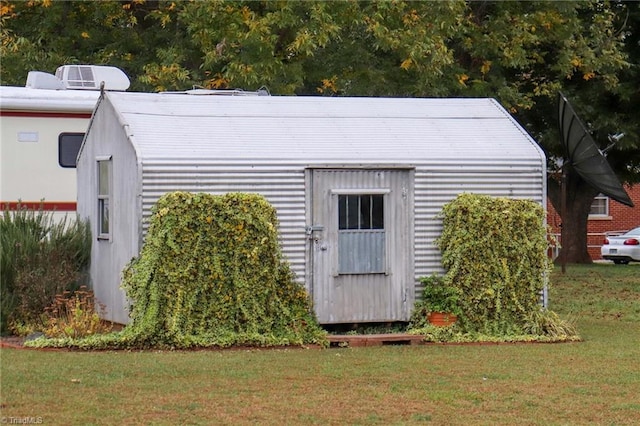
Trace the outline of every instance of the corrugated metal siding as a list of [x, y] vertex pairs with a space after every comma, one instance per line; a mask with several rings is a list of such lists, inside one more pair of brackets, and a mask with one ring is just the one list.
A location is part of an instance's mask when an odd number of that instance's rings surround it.
[[256, 167], [252, 164], [238, 162], [224, 165], [206, 162], [158, 161], [150, 160], [142, 164], [142, 200], [144, 224], [143, 232], [146, 233], [148, 222], [152, 207], [163, 194], [173, 191], [205, 192], [213, 194], [224, 194], [230, 192], [260, 193], [276, 208], [279, 224], [280, 239], [283, 253], [291, 263], [292, 268], [301, 283], [305, 279], [305, 249], [306, 243], [305, 226], [305, 182], [304, 169], [295, 170], [277, 165]]
[[444, 272], [440, 263], [441, 255], [434, 241], [441, 235], [442, 223], [439, 217], [443, 206], [461, 193], [465, 192], [520, 199], [530, 199], [544, 205], [545, 194], [545, 174], [539, 161], [526, 161], [510, 163], [503, 162], [496, 164], [479, 164], [473, 161], [462, 161], [449, 165], [445, 163], [420, 165], [416, 168], [415, 181], [415, 256], [416, 294], [422, 292], [417, 279], [435, 272]]
[[261, 193], [277, 208], [280, 222], [282, 248], [301, 282], [308, 272], [305, 267], [304, 168], [310, 165], [339, 165], [345, 167], [367, 165], [415, 166], [415, 266], [416, 286], [420, 277], [441, 270], [439, 252], [433, 243], [442, 230], [437, 216], [443, 205], [465, 191], [491, 195], [533, 199], [540, 202], [546, 197], [543, 153], [526, 133], [493, 99], [399, 99], [268, 97], [197, 97], [177, 95], [158, 96], [126, 93], [109, 93], [126, 121], [134, 128], [144, 170], [143, 208], [146, 216], [153, 203], [165, 192], [176, 189], [217, 193], [244, 191]]
[[[142, 199], [145, 233], [148, 225], [146, 221], [152, 207], [160, 196], [167, 192], [176, 190], [222, 194], [229, 192], [254, 192], [262, 194], [276, 208], [280, 225], [280, 235], [283, 253], [289, 261], [299, 281], [303, 283], [307, 272], [305, 259], [306, 239], [304, 164], [252, 164], [236, 162], [223, 164], [207, 162], [196, 163], [191, 161], [159, 162], [148, 162], [143, 164], [143, 186]], [[414, 221], [415, 231], [415, 266], [416, 294], [420, 293], [419, 278], [442, 270], [439, 251], [434, 242], [441, 232], [441, 222], [438, 217], [443, 205], [452, 200], [460, 193], [467, 192], [534, 200], [542, 204], [544, 183], [539, 161], [510, 162], [503, 160], [492, 164], [460, 159], [456, 161], [421, 164], [416, 165]]]
[[[174, 162], [152, 163], [143, 163], [143, 189], [142, 198], [145, 233], [151, 208], [160, 196], [167, 192], [177, 190], [223, 194], [227, 192], [255, 192], [264, 195], [277, 210], [280, 227], [282, 250], [292, 264], [292, 268], [302, 282], [305, 276], [306, 223], [305, 218], [305, 184], [303, 164], [295, 165], [228, 163], [224, 165], [213, 163]], [[416, 166], [415, 185], [415, 279], [441, 270], [440, 255], [433, 241], [441, 234], [441, 222], [437, 217], [444, 205], [463, 192], [468, 192], [533, 200], [542, 203], [542, 188], [544, 184], [539, 163], [530, 161], [516, 164], [504, 161], [500, 164], [480, 164], [475, 161], [459, 160], [448, 165], [441, 163], [421, 164]]]

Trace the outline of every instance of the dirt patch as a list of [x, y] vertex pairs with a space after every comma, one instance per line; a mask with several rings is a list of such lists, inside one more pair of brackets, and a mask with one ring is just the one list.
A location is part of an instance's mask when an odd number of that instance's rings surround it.
[[0, 340], [0, 348], [14, 348], [19, 349], [24, 348], [24, 344], [25, 338], [23, 337], [13, 336], [9, 336], [7, 337], [1, 337]]

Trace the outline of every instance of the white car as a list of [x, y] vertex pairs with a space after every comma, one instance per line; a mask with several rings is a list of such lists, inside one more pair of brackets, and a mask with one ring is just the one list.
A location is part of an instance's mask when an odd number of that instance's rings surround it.
[[605, 240], [604, 244], [601, 248], [602, 259], [611, 260], [616, 264], [627, 264], [632, 261], [640, 262], [640, 227], [637, 227], [624, 234], [616, 236], [608, 236]]

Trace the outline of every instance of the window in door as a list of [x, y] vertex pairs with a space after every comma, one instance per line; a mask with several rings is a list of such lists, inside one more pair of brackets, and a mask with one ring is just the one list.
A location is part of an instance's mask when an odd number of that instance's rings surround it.
[[384, 209], [385, 198], [384, 194], [339, 194], [338, 199], [338, 274], [361, 274], [386, 273], [386, 239]]

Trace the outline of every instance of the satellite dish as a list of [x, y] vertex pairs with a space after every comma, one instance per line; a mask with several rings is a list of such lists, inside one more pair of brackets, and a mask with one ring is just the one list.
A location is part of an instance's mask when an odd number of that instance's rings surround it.
[[[567, 218], [566, 205], [567, 196], [566, 179], [566, 165], [570, 164], [576, 171], [582, 179], [602, 193], [623, 204], [633, 207], [633, 203], [626, 192], [604, 156], [587, 130], [576, 114], [566, 97], [559, 92], [558, 101], [558, 118], [565, 159], [562, 167], [561, 198], [561, 218]], [[562, 249], [560, 259], [563, 275], [566, 270], [566, 250]], [[619, 134], [609, 140], [615, 143], [623, 134]], [[561, 242], [565, 232], [563, 227], [561, 234]]]
[[558, 114], [561, 137], [566, 159], [583, 179], [602, 193], [619, 202], [633, 208], [633, 203], [609, 164], [582, 122], [578, 117], [567, 99], [563, 94], [559, 92], [558, 107]]

